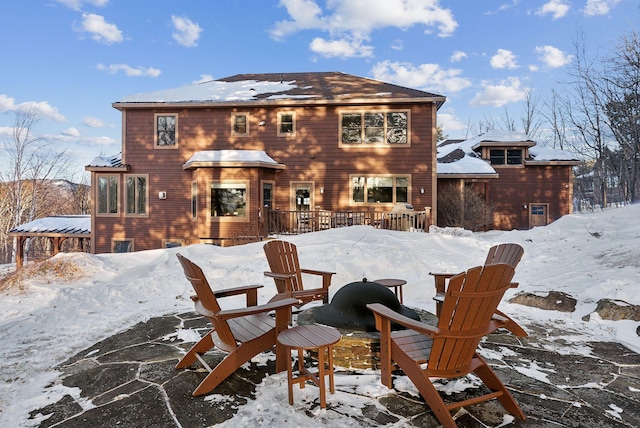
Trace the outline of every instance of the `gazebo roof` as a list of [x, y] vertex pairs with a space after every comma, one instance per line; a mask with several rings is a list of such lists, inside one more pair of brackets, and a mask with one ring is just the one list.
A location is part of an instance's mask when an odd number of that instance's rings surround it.
[[64, 215], [62, 216], [55, 216], [40, 218], [24, 224], [20, 225], [9, 231], [9, 234], [13, 236], [41, 236], [74, 237], [89, 237], [91, 233], [91, 215]]

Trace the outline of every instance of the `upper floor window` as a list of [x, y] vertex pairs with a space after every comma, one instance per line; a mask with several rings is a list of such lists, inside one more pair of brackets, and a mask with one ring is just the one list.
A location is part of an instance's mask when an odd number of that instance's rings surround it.
[[155, 114], [155, 147], [160, 148], [176, 148], [178, 140], [177, 125], [178, 127], [178, 118], [177, 114]]
[[489, 157], [491, 165], [523, 165], [523, 158], [522, 149], [489, 149]]
[[409, 203], [409, 191], [410, 177], [406, 176], [351, 176], [351, 202], [356, 204], [401, 203]]
[[97, 183], [96, 197], [97, 203], [97, 214], [102, 215], [111, 215], [118, 214], [118, 204], [119, 182], [119, 176], [115, 175], [100, 175], [96, 177]]
[[126, 179], [125, 195], [126, 205], [126, 215], [147, 215], [147, 202], [148, 198], [147, 177], [145, 174], [140, 176], [127, 176]]
[[340, 122], [341, 143], [346, 145], [363, 144], [376, 144], [380, 145], [391, 144], [408, 144], [409, 129], [408, 125], [409, 119], [409, 111], [391, 111], [389, 112], [357, 112], [341, 113]]
[[232, 134], [238, 136], [249, 136], [249, 115], [246, 113], [233, 113], [232, 116]]
[[295, 136], [295, 112], [282, 112], [278, 114], [278, 121], [277, 136]]
[[211, 217], [234, 217], [247, 218], [247, 182], [224, 182], [215, 182], [211, 184]]

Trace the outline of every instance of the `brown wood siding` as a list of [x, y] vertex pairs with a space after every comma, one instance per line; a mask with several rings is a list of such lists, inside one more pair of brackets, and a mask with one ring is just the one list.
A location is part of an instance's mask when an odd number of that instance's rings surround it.
[[494, 228], [499, 230], [522, 229], [529, 229], [529, 212], [527, 207], [531, 204], [548, 204], [549, 210], [549, 222], [554, 221], [571, 212], [571, 166], [534, 166], [528, 165], [524, 167], [513, 167], [495, 168], [500, 175], [499, 179], [491, 181], [489, 185], [489, 200], [495, 205]]
[[[350, 205], [349, 174], [377, 175], [384, 174], [411, 174], [410, 201], [418, 211], [434, 204], [435, 174], [432, 164], [434, 150], [435, 106], [430, 103], [418, 105], [402, 105], [349, 108], [360, 111], [383, 110], [410, 110], [410, 145], [378, 148], [369, 146], [343, 148], [339, 144], [339, 112], [347, 108], [319, 106], [298, 107], [206, 108], [128, 109], [123, 112], [123, 163], [130, 165], [129, 174], [148, 174], [149, 206], [148, 217], [130, 217], [122, 215], [112, 218], [96, 218], [94, 248], [96, 252], [111, 252], [111, 237], [134, 239], [135, 251], [160, 248], [164, 239], [181, 239], [186, 244], [198, 243], [202, 239], [233, 236], [246, 230], [247, 224], [212, 222], [208, 217], [208, 186], [217, 173], [250, 180], [250, 209], [251, 221], [257, 220], [260, 198], [260, 179], [275, 180], [275, 188], [273, 206], [285, 210], [290, 209], [290, 182], [295, 181], [315, 182], [315, 206], [328, 210], [368, 209]], [[201, 168], [194, 171], [183, 169], [183, 164], [198, 150], [242, 149], [263, 150], [276, 161], [286, 165], [286, 170], [227, 168]], [[154, 149], [154, 118], [156, 113], [178, 115], [178, 143], [176, 149]], [[277, 115], [279, 111], [294, 111], [296, 118], [295, 137], [277, 137]], [[249, 137], [232, 135], [231, 115], [233, 111], [249, 113]], [[194, 179], [198, 184], [198, 219], [194, 221], [191, 215], [191, 183]], [[393, 207], [387, 204], [375, 208], [380, 211], [389, 210]], [[168, 195], [163, 201], [157, 197], [161, 190]], [[125, 195], [121, 186], [120, 201]]]

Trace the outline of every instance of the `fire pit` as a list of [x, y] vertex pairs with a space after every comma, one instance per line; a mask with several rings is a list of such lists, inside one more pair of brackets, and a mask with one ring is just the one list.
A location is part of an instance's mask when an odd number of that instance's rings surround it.
[[[400, 304], [395, 294], [385, 286], [374, 282], [368, 282], [365, 277], [362, 281], [348, 284], [337, 291], [329, 304], [310, 308], [302, 311], [298, 314], [297, 323], [300, 325], [316, 323], [333, 326], [339, 330], [342, 336], [341, 340], [334, 346], [334, 361], [336, 365], [353, 369], [379, 368], [379, 334], [375, 327], [375, 319], [372, 312], [365, 307], [370, 303], [381, 303], [393, 310], [413, 319], [437, 323], [435, 316], [426, 312], [412, 309]], [[398, 329], [403, 327], [395, 325], [391, 328]]]

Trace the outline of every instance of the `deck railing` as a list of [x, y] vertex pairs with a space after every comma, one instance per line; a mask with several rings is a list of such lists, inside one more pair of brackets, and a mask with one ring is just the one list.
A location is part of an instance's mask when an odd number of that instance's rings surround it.
[[382, 229], [403, 231], [420, 232], [427, 231], [430, 224], [430, 216], [429, 209], [421, 211], [384, 212], [372, 210], [362, 211], [333, 211], [317, 210], [307, 211], [269, 210], [265, 211], [264, 225], [266, 235], [281, 234], [298, 234], [335, 228], [357, 225], [367, 225]]

